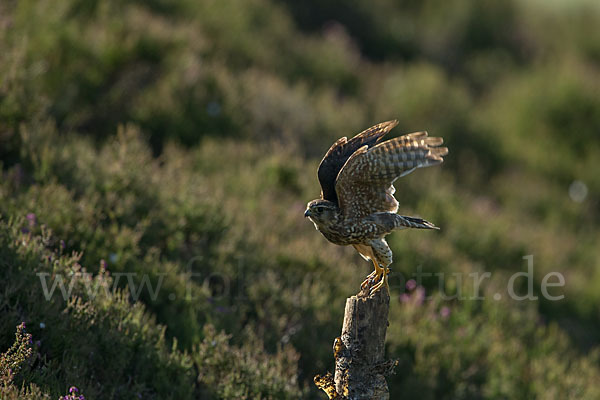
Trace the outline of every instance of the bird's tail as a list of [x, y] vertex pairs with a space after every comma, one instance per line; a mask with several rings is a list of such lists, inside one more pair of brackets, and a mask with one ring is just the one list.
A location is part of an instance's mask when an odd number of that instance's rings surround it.
[[395, 228], [408, 228], [429, 229], [440, 229], [432, 223], [421, 218], [405, 216], [396, 215], [395, 222]]

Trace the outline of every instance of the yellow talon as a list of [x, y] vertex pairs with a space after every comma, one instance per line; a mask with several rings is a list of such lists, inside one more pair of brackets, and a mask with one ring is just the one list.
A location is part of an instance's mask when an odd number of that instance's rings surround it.
[[372, 279], [379, 275], [377, 274], [378, 270], [376, 269], [380, 268], [377, 266], [375, 270], [367, 276], [365, 280], [361, 283], [361, 289], [363, 289], [369, 285]]
[[385, 286], [388, 292], [388, 296], [390, 294], [388, 280], [388, 275], [390, 271], [389, 268], [385, 267], [387, 268], [380, 268], [381, 273], [382, 277], [376, 285], [370, 290], [369, 295], [373, 295], [374, 294], [381, 289], [382, 286]]
[[361, 289], [366, 289], [364, 288], [369, 287], [372, 281], [377, 282], [369, 291], [369, 295], [376, 293], [384, 284], [389, 294], [388, 276], [390, 269], [386, 267], [382, 268], [376, 261], [372, 259], [373, 264], [375, 268], [373, 272], [368, 275], [361, 285]]
[[361, 285], [361, 289], [363, 289], [368, 286], [369, 286], [372, 279], [374, 279], [374, 281], [379, 282], [381, 278], [380, 279], [381, 275], [385, 272], [383, 270], [373, 258], [372, 261], [375, 268], [375, 270], [370, 274], [366, 278]]

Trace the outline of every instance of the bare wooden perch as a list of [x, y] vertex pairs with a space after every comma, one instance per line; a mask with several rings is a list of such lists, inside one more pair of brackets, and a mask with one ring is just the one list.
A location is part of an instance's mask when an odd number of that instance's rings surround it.
[[373, 399], [380, 400], [389, 399], [389, 393], [385, 376], [393, 371], [395, 361], [385, 361], [385, 339], [388, 323], [388, 315], [390, 298], [387, 290], [383, 289], [368, 297], [368, 287], [356, 295], [351, 297], [346, 300], [344, 319], [341, 336], [335, 339], [333, 349], [335, 361], [335, 374], [317, 375], [314, 380], [316, 385], [327, 393], [330, 399], [367, 400]]

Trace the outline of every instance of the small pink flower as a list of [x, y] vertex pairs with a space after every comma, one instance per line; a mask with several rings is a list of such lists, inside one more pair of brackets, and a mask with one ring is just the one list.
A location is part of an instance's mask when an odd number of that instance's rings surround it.
[[407, 290], [411, 291], [415, 289], [417, 285], [415, 280], [413, 279], [411, 279], [407, 281], [405, 286]]
[[26, 216], [26, 218], [28, 221], [30, 227], [31, 227], [35, 226], [37, 222], [36, 217], [37, 216], [33, 213], [28, 213]]
[[426, 297], [425, 288], [421, 286], [418, 286], [415, 291], [415, 293], [414, 295], [416, 300], [416, 304], [421, 305], [424, 303]]
[[450, 315], [451, 311], [449, 307], [445, 306], [443, 306], [440, 311], [440, 314], [442, 318], [446, 318]]

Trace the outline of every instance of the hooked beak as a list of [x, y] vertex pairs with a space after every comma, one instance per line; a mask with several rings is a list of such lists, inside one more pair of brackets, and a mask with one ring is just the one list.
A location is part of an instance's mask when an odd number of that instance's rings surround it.
[[312, 215], [310, 211], [310, 209], [307, 209], [304, 214], [304, 217], [308, 217]]

